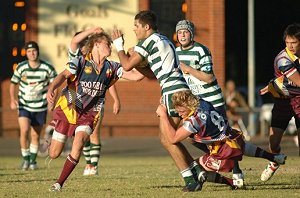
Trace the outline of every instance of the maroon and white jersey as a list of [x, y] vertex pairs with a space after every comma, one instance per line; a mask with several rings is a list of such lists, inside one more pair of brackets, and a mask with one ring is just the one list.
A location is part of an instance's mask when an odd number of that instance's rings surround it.
[[53, 115], [54, 119], [58, 120], [62, 120], [68, 123], [73, 124], [87, 124], [92, 122], [96, 123], [99, 118], [99, 113], [103, 107], [104, 104], [105, 94], [107, 90], [118, 78], [117, 73], [121, 66], [119, 63], [111, 61], [106, 60], [103, 65], [101, 71], [97, 71], [96, 67], [91, 58], [91, 54], [84, 57], [82, 55], [71, 60], [68, 64], [68, 70], [74, 75], [68, 79], [68, 85], [62, 91], [61, 95], [58, 100], [54, 110]]
[[297, 56], [293, 55], [287, 48], [283, 50], [275, 57], [274, 64], [274, 72], [275, 78], [271, 82], [275, 90], [271, 89], [270, 91], [275, 98], [277, 93], [278, 98], [279, 97], [292, 97], [296, 95], [300, 95], [300, 87], [297, 86], [291, 81], [288, 78], [295, 73], [295, 72], [300, 71], [299, 60]]

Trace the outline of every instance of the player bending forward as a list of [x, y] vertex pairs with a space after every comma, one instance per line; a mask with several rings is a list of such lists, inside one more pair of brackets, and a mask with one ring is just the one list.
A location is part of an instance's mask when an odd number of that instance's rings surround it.
[[[229, 172], [232, 170], [235, 160], [241, 161], [243, 155], [263, 158], [279, 164], [285, 164], [286, 155], [282, 154], [272, 154], [252, 144], [244, 142], [242, 132], [233, 129], [228, 125], [228, 121], [216, 111], [211, 104], [193, 95], [189, 89], [188, 91], [180, 91], [173, 94], [172, 99], [175, 108], [179, 115], [183, 118], [183, 124], [176, 131], [169, 122], [165, 105], [161, 104], [158, 107], [156, 113], [160, 117], [160, 121], [165, 129], [164, 131], [166, 136], [171, 143], [175, 144], [189, 137], [193, 138], [197, 142], [203, 143], [207, 145], [209, 152], [199, 158], [200, 169], [197, 173], [200, 183], [202, 184], [206, 181], [211, 182], [228, 184], [232, 187], [239, 187], [238, 181], [234, 184], [232, 179], [226, 178], [218, 174], [217, 176], [215, 172]], [[227, 182], [220, 182], [220, 177], [227, 180]]]

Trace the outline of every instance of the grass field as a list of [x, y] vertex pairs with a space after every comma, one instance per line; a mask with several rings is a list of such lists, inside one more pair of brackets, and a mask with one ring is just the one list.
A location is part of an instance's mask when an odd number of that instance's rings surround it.
[[[286, 165], [281, 166], [272, 179], [266, 183], [260, 182], [260, 173], [267, 164], [267, 160], [245, 157], [240, 164], [246, 175], [245, 181], [246, 185], [246, 190], [232, 190], [228, 187], [223, 185], [211, 183], [205, 183], [201, 192], [186, 193], [182, 192], [183, 181], [173, 162], [168, 156], [150, 157], [111, 156], [107, 155], [101, 158], [100, 172], [100, 176], [90, 177], [82, 176], [84, 164], [83, 158], [65, 184], [62, 192], [49, 192], [48, 189], [55, 181], [59, 175], [65, 159], [64, 156], [51, 162], [48, 168], [44, 163], [44, 158], [39, 158], [38, 162], [41, 167], [35, 171], [22, 171], [18, 169], [20, 161], [20, 157], [1, 157], [0, 166], [0, 197], [100, 197], [197, 197], [280, 197], [300, 197], [300, 176], [299, 157], [290, 156], [287, 161]], [[228, 177], [232, 174], [226, 174]]]

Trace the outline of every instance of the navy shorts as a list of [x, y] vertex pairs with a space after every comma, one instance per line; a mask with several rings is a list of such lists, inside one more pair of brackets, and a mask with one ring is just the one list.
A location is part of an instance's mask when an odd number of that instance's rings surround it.
[[40, 126], [45, 124], [46, 123], [47, 115], [47, 109], [46, 111], [38, 112], [31, 112], [27, 110], [23, 109], [19, 109], [19, 117], [26, 117], [31, 120], [31, 126]]

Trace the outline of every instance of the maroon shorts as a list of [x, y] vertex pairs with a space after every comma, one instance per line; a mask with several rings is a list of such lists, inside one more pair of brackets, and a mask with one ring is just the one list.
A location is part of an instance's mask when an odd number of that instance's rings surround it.
[[235, 161], [239, 161], [242, 160], [243, 153], [244, 147], [245, 142], [244, 141], [242, 135], [241, 135], [236, 138], [232, 140], [229, 139], [225, 141], [215, 143], [210, 146], [209, 145], [210, 152], [201, 157], [200, 156], [199, 163], [208, 171], [224, 172], [228, 172], [232, 171], [234, 164]]
[[[68, 136], [66, 137], [71, 137], [75, 135], [75, 132], [78, 128], [79, 127], [83, 126], [81, 125], [75, 124], [71, 124], [67, 122], [61, 120], [57, 120], [55, 127], [55, 131], [56, 131], [62, 134]], [[85, 126], [89, 126], [90, 130], [88, 130], [87, 134], [91, 134], [91, 133], [93, 129], [93, 122], [92, 122], [88, 124], [83, 125]], [[84, 131], [86, 130], [85, 128]]]
[[297, 129], [300, 128], [300, 96], [296, 96], [296, 97], [285, 99], [278, 98], [274, 98], [274, 105], [272, 110], [272, 114], [271, 127], [274, 127], [279, 128], [285, 130], [287, 127], [292, 117], [294, 116]]

